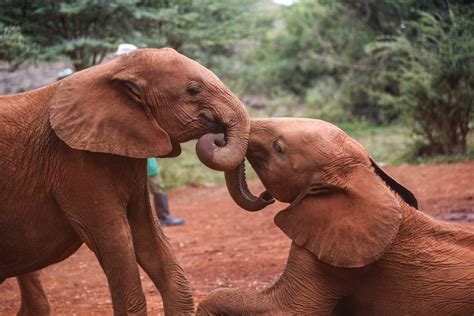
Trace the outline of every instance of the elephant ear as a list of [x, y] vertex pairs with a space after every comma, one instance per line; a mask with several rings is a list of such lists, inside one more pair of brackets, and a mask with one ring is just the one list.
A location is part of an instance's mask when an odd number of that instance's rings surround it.
[[370, 158], [371, 164], [376, 174], [393, 190], [398, 193], [403, 200], [408, 204], [418, 210], [418, 201], [413, 193], [390, 176], [374, 162], [372, 158]]
[[315, 183], [286, 209], [279, 212], [274, 219], [277, 226], [298, 245], [307, 249], [324, 262], [333, 266], [349, 268], [365, 266], [379, 259], [396, 237], [401, 220], [401, 209], [397, 200], [390, 190], [368, 166], [357, 164], [349, 173], [343, 185], [331, 185], [324, 183]]
[[147, 105], [144, 93], [144, 82], [129, 74], [122, 74], [114, 69], [124, 68], [120, 58], [106, 64], [93, 67], [75, 74], [60, 82], [56, 92], [49, 104], [49, 116], [51, 125], [58, 137], [71, 147], [77, 149], [140, 158], [163, 156], [171, 152], [172, 146], [169, 135], [160, 127], [152, 115], [151, 110]]

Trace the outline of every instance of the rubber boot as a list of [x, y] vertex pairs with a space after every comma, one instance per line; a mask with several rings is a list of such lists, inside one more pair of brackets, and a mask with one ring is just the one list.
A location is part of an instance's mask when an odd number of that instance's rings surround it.
[[168, 202], [168, 197], [166, 193], [155, 194], [154, 199], [155, 207], [160, 224], [162, 227], [171, 226], [182, 225], [185, 223], [184, 219], [178, 218], [171, 215], [170, 216]]

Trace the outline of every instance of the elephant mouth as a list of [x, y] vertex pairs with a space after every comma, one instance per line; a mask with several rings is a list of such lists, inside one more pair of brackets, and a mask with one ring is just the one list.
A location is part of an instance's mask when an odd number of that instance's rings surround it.
[[[172, 143], [176, 142], [181, 143], [193, 140], [198, 139], [207, 134], [223, 134], [225, 138], [228, 127], [223, 123], [217, 119], [209, 117], [206, 115], [200, 114], [198, 118], [190, 120], [183, 124], [182, 130], [172, 139]], [[225, 146], [225, 141], [224, 143], [221, 147]]]
[[[229, 127], [227, 126], [218, 119], [203, 112], [199, 114], [199, 119], [198, 119], [201, 125], [203, 125], [204, 129], [209, 133], [217, 134], [224, 133]], [[203, 135], [199, 135], [199, 137], [204, 135], [205, 133]]]
[[[266, 171], [266, 165], [264, 160], [262, 159], [257, 159], [253, 158], [253, 164], [247, 157], [247, 159], [256, 171], [260, 178], [260, 176], [259, 172]], [[242, 164], [242, 167], [240, 173], [241, 173], [239, 182], [241, 186], [243, 191], [248, 192], [249, 195], [253, 195], [250, 191], [247, 184], [246, 177], [245, 164]], [[267, 203], [272, 203], [275, 201], [272, 195], [266, 190], [259, 195], [258, 199], [263, 201]], [[259, 169], [255, 169], [254, 165], [255, 166]]]
[[257, 155], [250, 155], [248, 153], [246, 157], [252, 167], [256, 172], [260, 179], [266, 174], [268, 170], [267, 165], [265, 158], [261, 157]]
[[[214, 127], [213, 125], [210, 130], [209, 125], [204, 128], [201, 129], [205, 131], [203, 132], [192, 132], [194, 131], [184, 134], [180, 135], [179, 139], [181, 143], [182, 142], [186, 142], [192, 140], [199, 139], [204, 136], [209, 134], [216, 135], [220, 138], [222, 139], [222, 146], [226, 145], [225, 144], [224, 138], [225, 138], [225, 134], [224, 127], [220, 126], [217, 126], [217, 122]], [[224, 135], [224, 136], [220, 136], [221, 134]]]

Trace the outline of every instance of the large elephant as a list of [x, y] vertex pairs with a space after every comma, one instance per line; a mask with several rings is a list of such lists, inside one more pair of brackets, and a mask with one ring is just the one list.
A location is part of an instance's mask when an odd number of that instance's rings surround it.
[[[162, 295], [165, 312], [173, 315], [191, 313], [193, 309], [191, 290], [185, 276], [160, 228], [149, 201], [146, 180], [146, 157], [172, 157], [180, 154], [180, 143], [200, 137], [209, 132], [224, 133], [224, 145], [206, 144], [214, 149], [198, 155], [209, 167], [219, 170], [228, 170], [236, 167], [244, 157], [250, 128], [248, 114], [239, 99], [208, 69], [171, 49], [142, 49], [121, 56], [111, 61], [77, 73], [61, 81], [30, 92], [0, 98], [0, 282], [7, 278], [22, 275], [18, 280], [22, 291], [22, 311], [31, 314], [47, 313], [49, 308], [35, 271], [66, 258], [76, 251], [84, 241], [96, 255], [107, 277], [116, 314], [146, 314], [145, 297], [141, 286], [137, 261], [152, 279]], [[207, 137], [198, 141], [200, 147]]]
[[324, 121], [305, 119], [263, 119], [251, 121], [251, 132], [247, 157], [268, 191], [258, 199], [248, 191], [242, 167], [226, 174], [227, 185], [234, 200], [245, 209], [255, 211], [272, 202], [270, 194], [277, 199], [291, 204], [275, 216], [274, 222], [287, 236], [293, 240], [286, 268], [278, 281], [270, 288], [258, 293], [229, 289], [220, 289], [213, 292], [199, 305], [198, 315], [330, 315], [474, 315], [474, 228], [435, 220], [417, 210], [417, 201], [413, 194], [380, 169], [370, 158], [364, 147], [335, 126]]

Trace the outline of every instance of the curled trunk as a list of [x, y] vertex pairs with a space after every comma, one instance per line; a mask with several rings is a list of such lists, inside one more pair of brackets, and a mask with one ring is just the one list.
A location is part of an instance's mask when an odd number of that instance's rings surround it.
[[213, 170], [226, 171], [236, 168], [245, 157], [250, 131], [250, 124], [248, 114], [245, 108], [241, 102], [238, 100], [231, 105], [233, 113], [230, 115], [226, 112], [217, 118], [224, 127], [224, 140], [221, 140], [218, 135], [210, 134], [206, 134], [199, 139], [196, 145], [196, 153], [201, 162]]
[[247, 184], [246, 180], [245, 171], [245, 165], [243, 161], [237, 168], [230, 171], [225, 171], [225, 178], [227, 187], [230, 194], [234, 201], [241, 207], [246, 210], [251, 212], [258, 211], [262, 209], [268, 205], [273, 203], [275, 201], [270, 194], [266, 191], [262, 192], [259, 197], [254, 196], [250, 191]]

